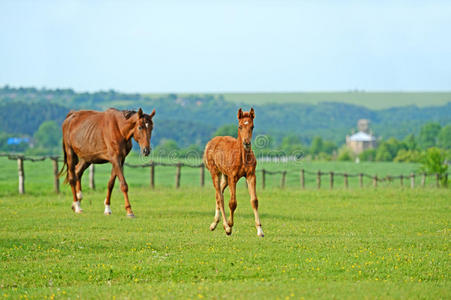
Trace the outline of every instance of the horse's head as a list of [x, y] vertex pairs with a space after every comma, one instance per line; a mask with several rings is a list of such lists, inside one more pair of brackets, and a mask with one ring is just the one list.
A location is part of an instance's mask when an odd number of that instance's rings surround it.
[[243, 112], [241, 108], [240, 108], [237, 115], [238, 119], [239, 126], [238, 129], [238, 138], [242, 142], [244, 147], [247, 151], [251, 149], [251, 144], [253, 129], [254, 129], [253, 120], [255, 116], [254, 110], [253, 108], [248, 112]]
[[153, 123], [152, 119], [155, 114], [155, 108], [151, 114], [144, 114], [141, 107], [137, 113], [137, 119], [133, 133], [134, 138], [139, 145], [142, 153], [147, 157], [150, 153], [151, 149], [150, 145], [151, 135], [153, 127]]

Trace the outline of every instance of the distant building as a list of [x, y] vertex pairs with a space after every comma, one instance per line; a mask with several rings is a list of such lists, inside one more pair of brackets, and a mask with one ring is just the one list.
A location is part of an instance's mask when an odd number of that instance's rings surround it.
[[372, 133], [369, 127], [370, 121], [366, 119], [360, 119], [357, 124], [358, 132], [351, 135], [352, 136], [346, 135], [346, 144], [355, 154], [359, 154], [368, 149], [372, 149], [377, 147], [377, 141], [376, 137]]
[[7, 144], [10, 145], [18, 145], [22, 143], [29, 143], [30, 141], [30, 139], [26, 137], [22, 138], [23, 137], [11, 137], [7, 139]]

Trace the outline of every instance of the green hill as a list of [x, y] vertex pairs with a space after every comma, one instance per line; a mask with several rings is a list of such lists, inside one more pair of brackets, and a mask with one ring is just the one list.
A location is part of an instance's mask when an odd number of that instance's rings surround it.
[[222, 94], [225, 100], [237, 103], [253, 104], [282, 103], [298, 103], [315, 104], [323, 102], [336, 102], [352, 104], [366, 107], [372, 109], [381, 109], [404, 106], [415, 105], [420, 107], [445, 105], [447, 102], [451, 102], [451, 92], [374, 92], [350, 91], [348, 92], [304, 92], [282, 93], [226, 93]]

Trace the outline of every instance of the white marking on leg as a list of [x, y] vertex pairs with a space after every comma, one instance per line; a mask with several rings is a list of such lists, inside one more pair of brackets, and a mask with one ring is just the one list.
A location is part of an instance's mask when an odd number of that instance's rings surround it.
[[107, 205], [106, 203], [107, 199], [105, 197], [104, 203], [105, 207], [104, 214], [107, 215], [111, 215], [112, 213], [110, 206], [111, 205]]
[[211, 231], [215, 230], [215, 227], [216, 229], [218, 223], [219, 223], [220, 214], [220, 210], [218, 209], [216, 209], [215, 213], [214, 222], [210, 225], [210, 229]]
[[83, 211], [81, 207], [80, 201], [76, 201], [75, 203], [74, 201], [72, 205], [74, 209], [75, 214], [76, 213], [81, 213]]
[[111, 205], [105, 205], [105, 207], [104, 214], [107, 215], [111, 215], [112, 213], [110, 206]]
[[264, 237], [264, 234], [262, 229], [261, 226], [258, 226], [257, 229], [257, 235], [261, 237]]
[[78, 200], [82, 200], [83, 198], [83, 196], [82, 191], [78, 191], [77, 194], [77, 198]]

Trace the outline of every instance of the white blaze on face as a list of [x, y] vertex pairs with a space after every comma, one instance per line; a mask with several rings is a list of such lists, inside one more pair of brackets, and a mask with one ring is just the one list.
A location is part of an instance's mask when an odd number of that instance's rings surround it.
[[149, 126], [149, 123], [145, 123], [146, 128], [150, 127]]
[[246, 125], [250, 122], [247, 121], [245, 121], [244, 124]]

